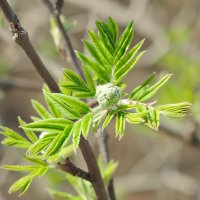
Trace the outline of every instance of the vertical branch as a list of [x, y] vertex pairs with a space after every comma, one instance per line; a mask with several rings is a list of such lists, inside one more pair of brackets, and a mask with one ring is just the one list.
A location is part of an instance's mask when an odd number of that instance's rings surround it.
[[69, 50], [69, 52], [74, 64], [74, 66], [82, 78], [84, 78], [83, 72], [80, 67], [74, 51], [72, 44], [68, 35], [61, 21], [60, 14], [61, 14], [61, 10], [63, 5], [63, 0], [57, 0], [56, 4], [54, 5], [52, 4], [50, 0], [43, 0], [43, 1], [46, 5], [48, 8], [50, 12], [54, 18], [57, 24], [58, 28], [64, 39], [64, 41]]
[[[110, 161], [110, 158], [108, 146], [108, 142], [109, 136], [106, 130], [103, 130], [103, 131], [99, 129], [97, 133], [97, 134], [99, 149], [101, 153], [103, 161], [105, 165]], [[108, 184], [108, 192], [110, 199], [111, 200], [116, 200], [116, 197], [114, 187], [114, 182], [113, 178], [111, 178]]]
[[[60, 92], [59, 88], [56, 82], [48, 71], [34, 48], [31, 43], [29, 39], [28, 34], [21, 25], [17, 17], [11, 8], [6, 0], [0, 0], [0, 6], [6, 19], [7, 19], [10, 25], [10, 29], [14, 40], [25, 52], [26, 54], [33, 64], [33, 65], [40, 75], [44, 81], [48, 86], [52, 92]], [[80, 147], [88, 168], [90, 174], [94, 176], [95, 181], [92, 184], [98, 200], [109, 200], [102, 178], [97, 164], [94, 153], [88, 141], [81, 137], [80, 143]]]

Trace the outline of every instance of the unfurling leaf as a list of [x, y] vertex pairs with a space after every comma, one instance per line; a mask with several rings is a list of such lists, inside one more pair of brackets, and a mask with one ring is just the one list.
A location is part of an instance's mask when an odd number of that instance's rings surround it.
[[172, 75], [173, 74], [167, 74], [156, 83], [152, 86], [147, 88], [144, 92], [141, 92], [143, 93], [139, 95], [141, 96], [138, 96], [137, 100], [140, 101], [144, 101], [152, 97], [158, 90], [159, 89], [167, 82]]
[[183, 103], [172, 104], [160, 105], [156, 107], [159, 111], [161, 114], [171, 117], [182, 117], [187, 116], [191, 114], [191, 104], [187, 102], [183, 102]]
[[130, 93], [129, 98], [130, 99], [137, 99], [139, 95], [145, 92], [145, 88], [146, 89], [150, 87], [149, 85], [153, 80], [155, 77], [155, 73], [154, 73], [148, 77], [142, 84], [137, 87]]

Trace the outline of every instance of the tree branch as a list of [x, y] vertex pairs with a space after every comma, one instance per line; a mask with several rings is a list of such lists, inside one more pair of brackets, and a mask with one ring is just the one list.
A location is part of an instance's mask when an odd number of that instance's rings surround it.
[[58, 162], [57, 165], [58, 163], [58, 168], [62, 169], [61, 170], [71, 174], [74, 176], [76, 176], [88, 181], [92, 183], [92, 182], [96, 181], [94, 180], [94, 176], [93, 178], [90, 173], [83, 170], [77, 167], [71, 162], [69, 158], [66, 158], [65, 162], [64, 163]]
[[69, 50], [70, 55], [73, 61], [74, 65], [75, 68], [82, 78], [84, 79], [83, 71], [82, 71], [80, 67], [74, 51], [72, 44], [68, 35], [61, 21], [60, 14], [61, 14], [61, 10], [63, 5], [63, 0], [57, 0], [56, 4], [54, 6], [52, 2], [49, 0], [43, 0], [44, 4], [45, 3], [49, 10], [51, 14], [54, 18], [57, 24], [58, 29], [59, 29], [61, 34], [64, 39], [64, 41], [66, 45]]
[[[110, 158], [108, 146], [108, 142], [109, 136], [106, 130], [103, 130], [99, 129], [96, 134], [98, 139], [99, 150], [100, 150], [103, 160], [103, 161], [106, 166], [110, 160]], [[111, 178], [108, 184], [108, 195], [109, 193], [110, 200], [116, 200], [116, 197], [114, 187], [114, 182], [113, 178]]]
[[[10, 27], [13, 38], [16, 43], [22, 47], [22, 48], [33, 64], [33, 65], [40, 75], [44, 81], [48, 86], [52, 92], [60, 92], [59, 88], [56, 82], [46, 68], [29, 40], [28, 34], [23, 28], [20, 24], [18, 19], [6, 0], [1, 0], [0, 3], [1, 8], [6, 18], [10, 24]], [[109, 199], [102, 179], [96, 160], [95, 156], [87, 140], [86, 140], [82, 137], [81, 136], [80, 144], [80, 148], [87, 165], [89, 172], [92, 177], [93, 175], [95, 180], [92, 184], [98, 200], [107, 200]]]

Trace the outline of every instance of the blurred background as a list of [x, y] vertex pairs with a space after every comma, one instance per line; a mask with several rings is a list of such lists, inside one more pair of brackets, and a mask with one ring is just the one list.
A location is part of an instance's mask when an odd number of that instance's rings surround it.
[[[124, 200], [200, 200], [200, 36], [200, 0], [195, 0], [76, 0], [65, 0], [63, 10], [65, 21], [74, 49], [85, 51], [81, 39], [88, 37], [86, 32], [88, 28], [95, 29], [95, 19], [105, 20], [110, 16], [117, 21], [121, 32], [130, 20], [134, 20], [135, 28], [134, 44], [146, 37], [143, 48], [148, 50], [132, 72], [126, 77], [127, 91], [131, 91], [136, 85], [140, 83], [152, 72], [157, 72], [158, 77], [164, 73], [174, 73], [173, 77], [157, 95], [158, 103], [175, 103], [189, 100], [193, 105], [193, 112], [191, 116], [182, 120], [168, 119], [162, 119], [160, 130], [156, 133], [143, 126], [126, 125], [126, 135], [120, 142], [114, 138], [114, 124], [110, 125], [107, 130], [109, 134], [109, 145], [111, 157], [119, 163], [115, 176], [115, 186], [118, 198]], [[35, 99], [44, 102], [40, 89], [43, 87], [43, 83], [22, 50], [12, 41], [7, 24], [0, 15], [0, 103], [0, 124], [18, 130], [17, 116], [21, 116], [24, 120], [29, 121], [31, 116], [35, 115], [29, 99]], [[50, 15], [48, 10], [41, 0], [30, 0], [16, 1], [10, 1], [22, 24], [28, 32], [32, 42], [39, 52], [42, 59], [53, 76], [58, 80], [62, 74], [63, 67], [73, 67], [68, 51], [64, 46], [56, 48], [50, 32]], [[46, 187], [58, 188], [64, 191], [71, 191], [61, 173], [52, 172], [48, 177], [34, 181], [26, 194], [18, 199], [25, 200], [45, 200], [50, 199]], [[8, 195], [7, 191], [12, 182], [18, 179], [22, 174], [0, 170], [0, 200], [18, 200], [17, 194]], [[9, 164], [18, 164], [22, 162], [22, 152], [0, 145], [0, 165]], [[79, 166], [85, 166], [79, 153], [75, 158]], [[98, 153], [98, 148], [95, 139], [91, 137], [91, 143]], [[0, 135], [0, 140], [4, 139]]]

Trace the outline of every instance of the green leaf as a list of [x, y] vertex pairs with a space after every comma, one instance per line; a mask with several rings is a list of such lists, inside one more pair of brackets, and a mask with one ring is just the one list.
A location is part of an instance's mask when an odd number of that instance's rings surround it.
[[36, 142], [28, 149], [27, 154], [30, 157], [34, 157], [36, 156], [46, 148], [47, 148], [47, 147], [51, 142], [54, 138], [54, 135], [53, 134], [49, 134], [47, 135], [46, 135], [42, 138], [41, 138]]
[[[34, 132], [29, 130], [24, 130], [24, 131], [26, 135], [29, 139], [31, 142], [35, 142], [39, 139], [38, 138]], [[27, 124], [27, 123], [23, 121], [19, 116], [18, 119], [20, 126], [23, 126]]]
[[46, 150], [43, 157], [45, 159], [54, 154], [58, 152], [69, 139], [71, 135], [71, 129], [73, 128], [69, 127], [66, 127], [64, 131], [53, 138], [53, 139]]
[[47, 158], [47, 162], [50, 164], [57, 163], [61, 158], [64, 159], [67, 157], [70, 157], [74, 151], [73, 149], [73, 145], [69, 144], [71, 145], [66, 145], [68, 146], [64, 147], [58, 152], [52, 155]]
[[129, 99], [133, 99], [138, 97], [142, 92], [145, 92], [145, 89], [149, 88], [149, 84], [153, 81], [155, 77], [155, 73], [154, 73], [150, 75], [142, 84], [137, 87], [130, 93], [129, 98]]
[[160, 105], [156, 107], [157, 111], [158, 109], [160, 113], [166, 116], [173, 117], [182, 117], [187, 116], [191, 114], [191, 104], [187, 102], [184, 102], [180, 103], [172, 104]]
[[81, 127], [82, 133], [85, 138], [87, 138], [89, 131], [92, 121], [92, 119], [93, 113], [91, 112], [87, 114], [82, 118], [81, 123]]
[[11, 138], [7, 137], [9, 138], [5, 138], [1, 143], [8, 146], [14, 146], [18, 148], [26, 149], [30, 147], [31, 143], [18, 140], [14, 139], [15, 138]]
[[82, 63], [94, 73], [97, 77], [105, 82], [109, 82], [110, 78], [107, 71], [105, 70], [103, 66], [92, 60], [87, 56], [77, 51], [76, 54]]
[[65, 128], [67, 126], [72, 126], [73, 124], [73, 122], [69, 120], [61, 118], [52, 118], [48, 119], [45, 119], [38, 121], [33, 122], [22, 126], [23, 129], [28, 130], [36, 131], [40, 132], [57, 133], [62, 132]]
[[106, 167], [102, 172], [102, 177], [105, 183], [108, 183], [111, 178], [112, 178], [115, 171], [116, 171], [118, 164], [118, 163], [112, 160], [110, 160]]
[[131, 113], [127, 113], [125, 116], [125, 117], [128, 122], [136, 124], [139, 123], [145, 122], [144, 118], [142, 118], [148, 114], [148, 111], [144, 111], [146, 112]]
[[38, 166], [33, 166], [29, 165], [31, 166], [19, 165], [4, 165], [6, 166], [2, 166], [1, 168], [6, 169], [12, 171], [32, 171], [38, 168]]
[[172, 75], [173, 74], [168, 74], [166, 75], [162, 78], [155, 84], [147, 89], [146, 90], [145, 92], [141, 94], [138, 98], [139, 101], [144, 101], [150, 98], [154, 95], [155, 95], [155, 94], [158, 90], [160, 88], [167, 82]]
[[76, 105], [77, 108], [78, 104], [80, 101], [75, 99], [74, 97], [71, 97], [67, 95], [62, 94], [50, 93], [45, 92], [45, 95], [48, 100], [52, 102], [52, 104], [56, 105], [56, 107], [59, 111], [59, 112], [65, 116], [69, 119], [75, 120], [82, 116], [81, 115], [78, 111], [74, 109], [73, 105], [70, 106], [69, 104], [68, 101], [72, 102], [70, 104], [74, 104], [74, 100], [76, 102], [78, 102]]
[[49, 92], [51, 91], [47, 88], [43, 89], [43, 92], [45, 100], [48, 106], [48, 108], [50, 111], [52, 116], [54, 116], [56, 118], [60, 118], [61, 116], [61, 114], [56, 107], [57, 106], [53, 103], [52, 102], [45, 94], [45, 92]]
[[125, 120], [124, 113], [122, 112], [118, 112], [116, 119], [116, 120], [115, 130], [116, 136], [119, 136], [119, 140], [120, 139], [123, 137], [125, 128]]
[[116, 113], [116, 111], [110, 111], [107, 116], [102, 126], [103, 129], [108, 125]]
[[117, 39], [118, 35], [118, 26], [116, 22], [110, 17], [109, 18], [108, 22], [111, 32], [112, 30], [112, 36], [114, 44], [116, 44]]
[[96, 25], [98, 30], [98, 33], [102, 42], [104, 45], [113, 56], [115, 49], [115, 44], [113, 40], [112, 31], [111, 33], [109, 25], [104, 22], [96, 21]]
[[127, 74], [129, 71], [130, 73], [131, 68], [132, 70], [133, 68], [137, 63], [140, 59], [141, 57], [145, 52], [144, 50], [143, 52], [142, 52], [135, 58], [131, 61], [124, 65], [123, 67], [116, 71], [114, 75], [116, 83], [120, 82]]
[[[107, 64], [109, 66], [112, 62], [112, 55], [104, 44], [101, 40], [92, 30], [88, 30], [89, 35], [100, 55], [101, 56], [101, 60], [104, 62], [107, 62], [104, 64]], [[107, 68], [108, 71], [106, 72], [111, 72], [111, 69]]]
[[89, 86], [91, 93], [92, 91], [94, 96], [96, 92], [95, 84], [92, 76], [92, 75], [88, 69], [86, 69], [88, 68], [84, 66], [83, 68], [86, 80], [87, 80], [88, 88]]
[[101, 65], [103, 66], [105, 63], [106, 62], [103, 62], [101, 57], [98, 51], [94, 46], [95, 45], [93, 45], [89, 42], [85, 40], [83, 40], [83, 42], [85, 46], [91, 55], [96, 61], [97, 62]]
[[19, 190], [20, 190], [20, 194], [19, 196], [23, 195], [27, 190], [29, 187], [32, 181], [32, 179], [28, 176], [24, 176], [26, 177], [23, 177], [17, 181], [10, 187], [9, 192], [10, 193], [15, 192]]
[[82, 121], [81, 120], [77, 122], [76, 121], [76, 125], [75, 123], [74, 126], [72, 130], [73, 138], [73, 146], [75, 153], [77, 149], [79, 144], [81, 133], [81, 125]]
[[89, 88], [88, 87], [81, 77], [75, 73], [71, 70], [69, 69], [65, 69], [64, 71], [64, 75], [66, 80], [70, 80], [73, 84], [71, 85], [67, 82], [66, 83], [64, 82], [62, 83], [62, 87], [66, 87], [67, 88], [71, 86], [74, 86], [74, 88], [80, 91], [83, 91], [90, 92]]
[[43, 107], [45, 106], [43, 106], [38, 102], [34, 100], [32, 100], [32, 104], [35, 110], [42, 119], [49, 118], [51, 117], [50, 113]]
[[0, 126], [0, 127], [3, 131], [0, 132], [0, 134], [5, 135], [7, 138], [4, 139], [1, 143], [5, 145], [18, 147], [19, 148], [29, 148], [29, 147], [31, 144], [28, 140], [21, 136], [16, 132], [11, 129], [10, 129], [6, 127]]
[[31, 162], [37, 165], [43, 166], [47, 166], [47, 164], [40, 159], [28, 157], [29, 156], [23, 156], [24, 158], [30, 162]]
[[[70, 113], [72, 118], [74, 117], [76, 119], [80, 118], [83, 114], [84, 115], [90, 111], [90, 109], [85, 102], [81, 101], [78, 99], [74, 97], [69, 96], [64, 94], [52, 93], [48, 93], [47, 96], [57, 103], [58, 107], [62, 113], [65, 114], [67, 112], [69, 112]], [[68, 117], [70, 117], [69, 114]]]
[[133, 22], [130, 22], [123, 33], [120, 37], [117, 43], [117, 44], [115, 52], [115, 57], [114, 64], [116, 64], [126, 52], [128, 49], [133, 37]]
[[118, 71], [120, 69], [126, 64], [132, 60], [137, 53], [141, 47], [144, 41], [143, 39], [142, 41], [135, 45], [128, 53], [121, 57], [121, 58], [117, 63], [115, 67], [115, 71]]

